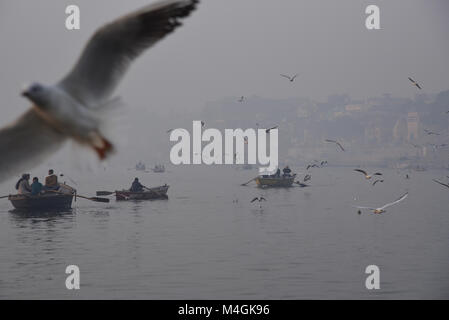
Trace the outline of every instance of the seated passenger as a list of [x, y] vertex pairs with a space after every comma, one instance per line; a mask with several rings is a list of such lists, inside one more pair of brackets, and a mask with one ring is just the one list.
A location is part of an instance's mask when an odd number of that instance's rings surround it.
[[27, 194], [31, 193], [31, 187], [29, 183], [30, 175], [28, 174], [23, 174], [21, 178], [16, 184], [16, 190], [18, 190], [18, 194]]
[[52, 190], [57, 190], [59, 187], [57, 174], [56, 176], [51, 168], [48, 173], [49, 175], [46, 177], [45, 182], [45, 189]]
[[43, 190], [43, 186], [39, 181], [37, 177], [34, 177], [33, 180], [33, 182], [31, 186], [31, 194], [34, 195], [39, 195]]
[[289, 177], [291, 172], [291, 168], [290, 170], [289, 166], [286, 166], [283, 170], [283, 176], [285, 177]]
[[142, 184], [141, 185], [138, 178], [135, 178], [134, 182], [133, 182], [131, 187], [130, 190], [132, 192], [142, 192], [144, 187]]

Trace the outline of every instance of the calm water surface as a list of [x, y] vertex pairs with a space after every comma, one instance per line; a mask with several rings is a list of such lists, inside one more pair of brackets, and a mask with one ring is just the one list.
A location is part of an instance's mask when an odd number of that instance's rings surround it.
[[[257, 171], [244, 171], [229, 167], [173, 167], [163, 174], [147, 173], [139, 174], [143, 183], [149, 186], [169, 183], [169, 201], [93, 203], [79, 198], [71, 212], [39, 214], [14, 213], [8, 199], [0, 200], [0, 298], [67, 299], [297, 299], [305, 298], [341, 299], [449, 298], [449, 227], [448, 190], [432, 182], [432, 178], [445, 179], [446, 172], [412, 172], [410, 181], [394, 170], [384, 170], [385, 182], [374, 187], [359, 174], [344, 168], [325, 168], [312, 170], [311, 187], [270, 190], [239, 186], [256, 175]], [[79, 194], [93, 195], [95, 191], [128, 187], [136, 172], [110, 170], [93, 174], [76, 175]], [[404, 202], [392, 207], [382, 216], [366, 214], [358, 215], [352, 205], [380, 206], [397, 198], [408, 190], [410, 195]], [[71, 292], [65, 288], [65, 267], [72, 264], [78, 265], [81, 272], [81, 290]], [[365, 288], [365, 267], [372, 264], [379, 266], [381, 273], [381, 289], [373, 292]], [[249, 203], [252, 197], [263, 195], [268, 201], [261, 206]], [[11, 185], [1, 185], [1, 195], [13, 192]]]

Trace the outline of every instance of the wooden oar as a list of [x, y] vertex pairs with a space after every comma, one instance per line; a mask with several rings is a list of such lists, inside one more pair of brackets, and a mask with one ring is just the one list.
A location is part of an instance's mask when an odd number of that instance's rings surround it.
[[96, 194], [98, 196], [107, 196], [112, 195], [116, 193], [114, 190], [114, 192], [106, 191], [97, 191]]
[[241, 186], [245, 186], [256, 179], [258, 177], [254, 178], [245, 183], [241, 184]]
[[[96, 202], [109, 203], [110, 201], [110, 200], [106, 198], [92, 197], [88, 197], [76, 194], [76, 197], [82, 198], [88, 200]], [[52, 192], [64, 195], [70, 195], [65, 193], [64, 193], [53, 190], [47, 190], [47, 192]]]

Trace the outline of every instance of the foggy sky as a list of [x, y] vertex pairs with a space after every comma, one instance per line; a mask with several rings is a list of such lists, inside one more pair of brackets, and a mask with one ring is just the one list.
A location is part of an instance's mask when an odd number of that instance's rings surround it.
[[[150, 108], [156, 112], [183, 112], [204, 107], [209, 102], [228, 96], [254, 95], [277, 98], [301, 96], [321, 100], [334, 93], [347, 93], [358, 99], [388, 93], [404, 97], [413, 97], [418, 91], [406, 80], [409, 75], [422, 84], [425, 93], [435, 93], [449, 88], [449, 44], [447, 40], [449, 4], [446, 0], [399, 0], [395, 1], [321, 0], [202, 0], [197, 11], [185, 20], [184, 26], [145, 53], [133, 65], [116, 93], [122, 96], [131, 108]], [[29, 1], [4, 1], [0, 2], [0, 37], [2, 41], [0, 53], [0, 97], [2, 114], [0, 125], [12, 120], [28, 107], [28, 103], [19, 94], [23, 84], [36, 80], [46, 83], [54, 83], [63, 77], [73, 65], [85, 43], [97, 27], [119, 16], [152, 2], [143, 0], [99, 0], [59, 1], [51, 0]], [[76, 3], [81, 9], [81, 30], [69, 31], [65, 29], [65, 6]], [[370, 4], [380, 5], [382, 30], [370, 31], [365, 28], [365, 7]], [[301, 73], [293, 85], [279, 77], [280, 73]]]

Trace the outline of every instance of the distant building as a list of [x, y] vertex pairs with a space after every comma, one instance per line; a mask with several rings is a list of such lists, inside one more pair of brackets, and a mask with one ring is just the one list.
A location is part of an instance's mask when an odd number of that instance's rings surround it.
[[409, 112], [407, 116], [407, 132], [408, 130], [407, 136], [407, 140], [409, 141], [413, 141], [418, 139], [419, 135], [419, 117], [417, 112]]

